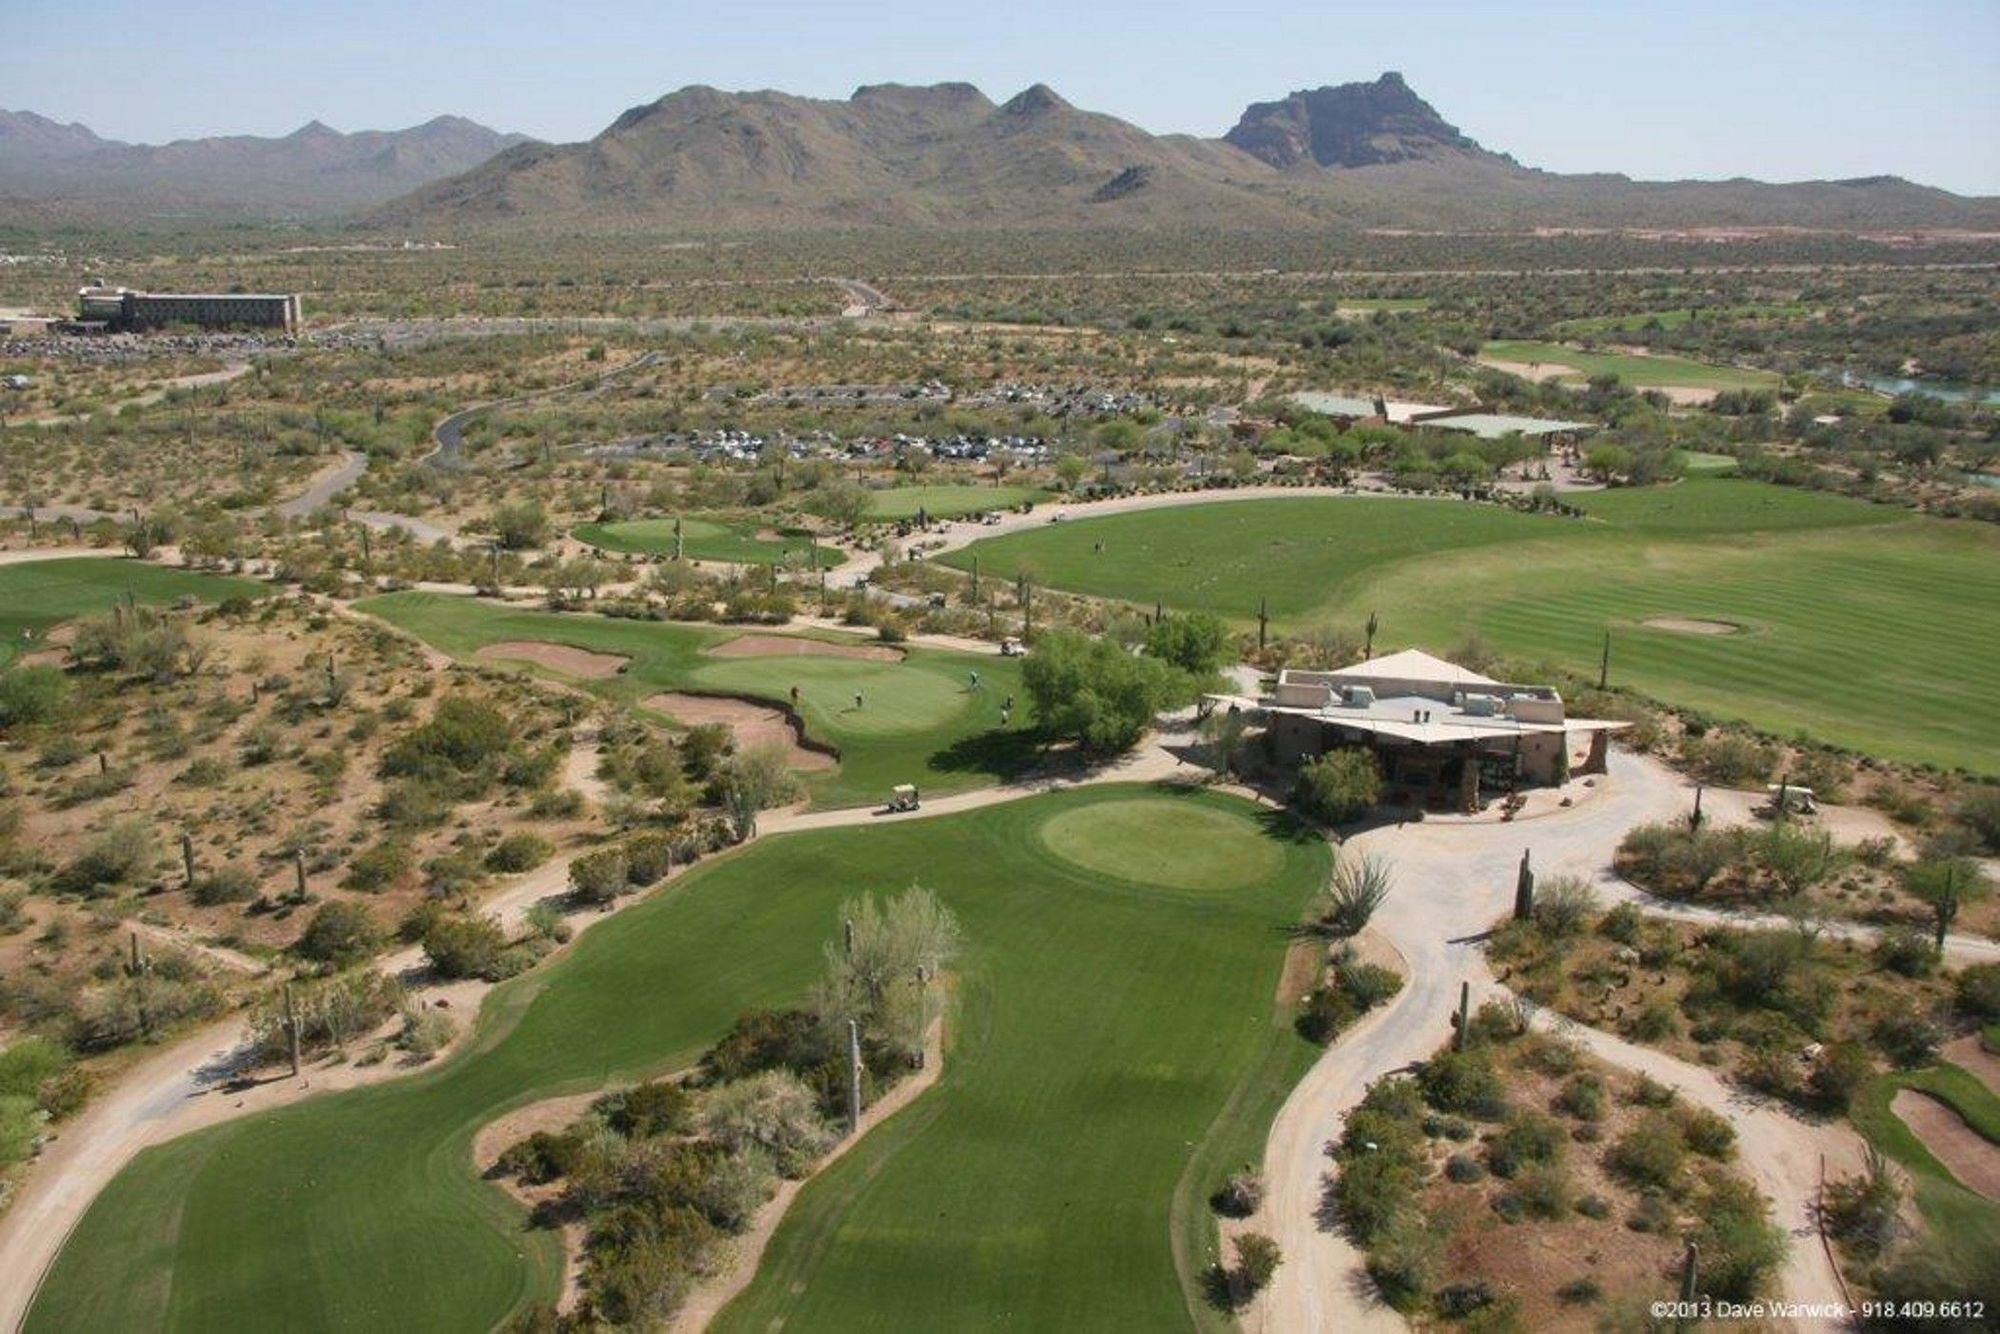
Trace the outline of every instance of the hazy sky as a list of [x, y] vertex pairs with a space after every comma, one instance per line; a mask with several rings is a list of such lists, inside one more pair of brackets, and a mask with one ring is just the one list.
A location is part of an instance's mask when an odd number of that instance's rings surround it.
[[861, 82], [970, 80], [998, 100], [1041, 80], [1080, 106], [1121, 116], [1151, 130], [1220, 135], [1248, 102], [1397, 69], [1448, 118], [1486, 145], [1552, 171], [1619, 170], [1645, 178], [1748, 175], [1777, 180], [1893, 173], [1965, 192], [2000, 195], [2000, 0], [1600, 0], [1596, 3], [1406, 3], [1077, 0], [1010, 0], [976, 5], [895, 0], [781, 3], [573, 0], [0, 0], [0, 106], [82, 121], [106, 136], [145, 141], [230, 132], [281, 134], [314, 117], [343, 130], [402, 127], [447, 111], [551, 140], [586, 139], [624, 109], [689, 83], [844, 97]]

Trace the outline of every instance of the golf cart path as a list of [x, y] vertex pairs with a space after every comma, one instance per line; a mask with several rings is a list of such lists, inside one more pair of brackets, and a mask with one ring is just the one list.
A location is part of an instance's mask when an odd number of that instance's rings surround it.
[[[1277, 1331], [1402, 1329], [1403, 1318], [1377, 1299], [1360, 1251], [1325, 1217], [1326, 1188], [1334, 1170], [1325, 1150], [1372, 1080], [1425, 1059], [1447, 1040], [1460, 982], [1470, 982], [1474, 1001], [1508, 994], [1485, 967], [1481, 932], [1510, 908], [1520, 853], [1531, 848], [1538, 874], [1580, 874], [1601, 881], [1622, 834], [1633, 825], [1683, 814], [1692, 801], [1692, 784], [1657, 761], [1613, 749], [1605, 787], [1591, 801], [1526, 822], [1490, 825], [1421, 823], [1373, 828], [1349, 840], [1350, 853], [1381, 856], [1390, 866], [1395, 888], [1370, 925], [1409, 961], [1405, 987], [1392, 1002], [1363, 1019], [1331, 1046], [1294, 1090], [1274, 1120], [1263, 1163], [1269, 1192], [1264, 1207], [1247, 1225], [1275, 1237], [1286, 1259], [1253, 1309], [1257, 1327]], [[1740, 1157], [1794, 1243], [1778, 1279], [1786, 1296], [1803, 1301], [1836, 1301], [1840, 1290], [1811, 1228], [1822, 1151], [1835, 1172], [1859, 1163], [1859, 1140], [1849, 1129], [1808, 1125], [1781, 1107], [1753, 1103], [1706, 1071], [1597, 1031], [1570, 1030], [1598, 1056], [1626, 1069], [1643, 1070], [1729, 1117], [1738, 1130]]]

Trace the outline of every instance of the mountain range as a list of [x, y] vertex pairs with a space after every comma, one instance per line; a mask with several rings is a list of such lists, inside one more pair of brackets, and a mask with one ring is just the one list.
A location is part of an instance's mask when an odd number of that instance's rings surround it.
[[1153, 134], [1115, 117], [1078, 108], [1041, 83], [997, 104], [969, 83], [864, 86], [843, 100], [689, 86], [627, 111], [587, 142], [548, 145], [448, 117], [395, 133], [340, 135], [316, 123], [282, 139], [212, 138], [150, 148], [105, 143], [83, 127], [0, 113], [0, 197], [166, 200], [226, 200], [243, 211], [341, 212], [368, 226], [443, 229], [500, 225], [578, 229], [890, 227], [1312, 229], [1343, 225], [1412, 228], [1633, 227], [2000, 228], [2000, 199], [1962, 197], [1890, 176], [1776, 185], [1746, 180], [1643, 182], [1612, 174], [1565, 175], [1535, 170], [1484, 146], [1442, 117], [1395, 72], [1369, 82], [1306, 90], [1250, 106], [1222, 138]]
[[59, 123], [31, 112], [0, 112], [0, 200], [52, 201], [137, 209], [149, 212], [244, 212], [261, 216], [304, 216], [334, 214], [379, 205], [424, 184], [468, 170], [526, 139], [450, 115], [402, 130], [341, 133], [315, 120], [282, 137], [224, 136], [143, 145], [102, 138], [84, 125]]

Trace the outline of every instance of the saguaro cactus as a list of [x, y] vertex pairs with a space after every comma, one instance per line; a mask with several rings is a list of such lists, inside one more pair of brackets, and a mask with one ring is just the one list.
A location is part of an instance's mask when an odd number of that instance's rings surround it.
[[850, 1019], [848, 1023], [849, 1051], [848, 1121], [850, 1135], [858, 1134], [862, 1100], [861, 1082], [862, 1066], [858, 1021]]
[[1469, 1030], [1469, 981], [1462, 981], [1453, 1045], [1454, 1050], [1464, 1050]]
[[1535, 877], [1531, 864], [1530, 850], [1524, 849], [1517, 875], [1517, 884], [1513, 912], [1514, 920], [1525, 921], [1532, 917], [1534, 905]]

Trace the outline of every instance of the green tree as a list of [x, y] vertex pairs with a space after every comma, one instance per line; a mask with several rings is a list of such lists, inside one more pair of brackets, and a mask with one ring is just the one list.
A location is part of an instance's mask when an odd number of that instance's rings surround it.
[[740, 839], [755, 835], [757, 813], [792, 799], [798, 791], [797, 781], [787, 767], [787, 756], [783, 747], [774, 743], [752, 747], [731, 757], [721, 772], [723, 802]]
[[1169, 663], [1199, 680], [1205, 681], [1215, 675], [1229, 655], [1230, 639], [1228, 628], [1221, 618], [1210, 613], [1192, 613], [1168, 617], [1159, 621], [1148, 630], [1144, 649], [1149, 656]]
[[1313, 818], [1329, 824], [1339, 824], [1358, 818], [1380, 801], [1382, 783], [1379, 770], [1373, 753], [1359, 746], [1328, 752], [1301, 767], [1295, 788], [1295, 802], [1302, 811]]
[[499, 544], [507, 550], [520, 550], [538, 547], [546, 542], [549, 532], [549, 521], [541, 505], [532, 499], [502, 504], [494, 511], [493, 520]]
[[1161, 660], [1131, 654], [1113, 642], [1057, 630], [1041, 637], [1023, 667], [1023, 682], [1036, 719], [1044, 733], [1052, 739], [1074, 742], [1090, 755], [1111, 755], [1127, 750], [1137, 743], [1158, 712], [1185, 697], [1188, 684], [1185, 675]]

